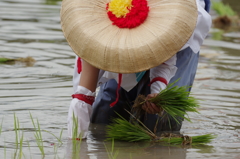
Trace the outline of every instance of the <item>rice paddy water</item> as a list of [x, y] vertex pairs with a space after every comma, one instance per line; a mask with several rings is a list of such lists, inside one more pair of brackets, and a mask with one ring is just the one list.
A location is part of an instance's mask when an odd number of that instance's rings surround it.
[[[0, 159], [23, 158], [29, 159], [34, 158], [53, 158], [66, 159], [64, 158], [99, 159], [113, 158], [122, 159], [136, 159], [157, 158], [177, 159], [186, 158], [240, 158], [240, 37], [240, 29], [236, 28], [225, 31], [214, 28], [212, 28], [210, 33], [201, 49], [200, 60], [196, 77], [192, 91], [192, 95], [200, 100], [199, 114], [195, 113], [188, 113], [192, 122], [184, 121], [181, 131], [184, 135], [193, 136], [208, 134], [213, 134], [218, 136], [209, 144], [205, 145], [194, 145], [187, 147], [163, 145], [158, 143], [142, 142], [132, 143], [115, 141], [104, 141], [105, 126], [93, 124], [90, 127], [89, 136], [87, 140], [75, 141], [67, 139], [67, 117], [68, 109], [73, 91], [72, 86], [72, 75], [75, 55], [68, 45], [61, 31], [59, 14], [61, 2], [60, 0], [0, 0], [0, 57], [12, 59], [25, 58], [29, 56], [33, 58], [36, 62], [29, 64], [25, 62], [3, 63], [0, 64]], [[223, 0], [224, 4], [229, 4], [238, 15], [239, 13], [240, 1], [232, 0]], [[218, 17], [215, 12], [211, 11], [213, 18]]]

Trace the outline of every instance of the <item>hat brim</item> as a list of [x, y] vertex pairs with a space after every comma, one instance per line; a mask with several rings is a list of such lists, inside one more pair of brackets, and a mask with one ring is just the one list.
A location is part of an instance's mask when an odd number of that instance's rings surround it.
[[61, 12], [61, 23], [63, 32], [66, 39], [70, 46], [77, 55], [92, 65], [102, 70], [120, 73], [134, 73], [144, 71], [159, 65], [166, 61], [179, 51], [191, 36], [195, 28], [198, 14], [197, 11], [196, 0], [148, 0], [148, 5], [150, 9], [148, 16], [144, 23], [135, 28], [130, 29], [120, 28], [112, 24], [107, 15], [106, 4], [110, 2], [107, 0], [63, 0]]

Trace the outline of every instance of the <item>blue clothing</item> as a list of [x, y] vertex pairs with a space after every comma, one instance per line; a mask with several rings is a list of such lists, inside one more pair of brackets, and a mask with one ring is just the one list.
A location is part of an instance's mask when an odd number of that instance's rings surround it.
[[208, 13], [210, 11], [211, 3], [211, 1], [209, 0], [204, 0], [205, 4], [205, 9]]
[[[126, 119], [128, 120], [130, 117], [128, 113], [123, 109], [131, 110], [131, 105], [132, 107], [133, 102], [139, 94], [147, 95], [150, 94], [150, 90], [149, 83], [150, 83], [149, 76], [149, 71], [147, 71], [139, 82], [132, 90], [128, 92], [121, 88], [119, 91], [119, 101], [114, 107], [110, 108], [110, 103], [115, 102], [116, 96], [117, 82], [113, 79], [102, 85], [93, 105], [92, 104], [93, 110], [91, 121], [93, 123], [100, 123], [109, 124], [112, 118], [119, 117], [116, 112]], [[177, 53], [177, 61], [176, 65], [178, 69], [175, 75], [170, 82], [171, 83], [180, 78], [180, 80], [174, 85], [183, 86], [192, 86], [195, 76], [197, 68], [198, 63], [199, 53], [194, 53], [190, 47], [189, 47]], [[157, 132], [166, 131], [180, 131], [181, 125], [183, 119], [179, 118], [179, 124], [174, 121], [170, 119], [171, 126], [169, 125], [169, 121], [165, 115], [165, 118], [159, 120], [157, 127]], [[141, 118], [142, 121], [149, 129], [153, 131], [158, 117], [158, 115], [152, 114], [147, 114]], [[191, 87], [190, 89], [186, 91], [190, 91]]]

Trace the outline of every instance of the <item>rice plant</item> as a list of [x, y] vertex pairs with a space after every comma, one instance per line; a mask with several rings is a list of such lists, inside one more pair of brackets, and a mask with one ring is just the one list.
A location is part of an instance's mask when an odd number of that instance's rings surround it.
[[[4, 140], [3, 154], [2, 154], [4, 159], [7, 158], [21, 159], [24, 158], [32, 158], [31, 147], [30, 143], [28, 140], [24, 141], [25, 137], [24, 136], [24, 128], [21, 128], [20, 126], [20, 122], [18, 118], [14, 112], [13, 123], [13, 133], [15, 134], [13, 139], [14, 147], [14, 152], [8, 156], [7, 155], [8, 146], [7, 146], [5, 141]], [[56, 135], [50, 132], [45, 130], [41, 130], [39, 121], [38, 120], [38, 119], [35, 120], [30, 112], [29, 111], [30, 116], [34, 129], [34, 138], [35, 136], [37, 146], [40, 151], [42, 158], [46, 158], [45, 157], [44, 143], [42, 133], [45, 132], [50, 134], [57, 139], [57, 144], [53, 144], [55, 145], [54, 150], [55, 156], [57, 155], [58, 147], [62, 146], [63, 142], [62, 144], [63, 129], [62, 128], [59, 135]], [[29, 151], [30, 155], [29, 156], [25, 156], [24, 151], [24, 147], [26, 144], [26, 147]], [[2, 117], [2, 120], [0, 124], [0, 135], [2, 135], [2, 129], [3, 121], [4, 119]]]
[[14, 149], [16, 149], [14, 154], [14, 158], [17, 158], [18, 155], [18, 159], [21, 159], [23, 155], [22, 146], [23, 148], [23, 130], [21, 134], [20, 132], [20, 126], [19, 121], [14, 112], [14, 124], [15, 138], [15, 142], [16, 148]]
[[216, 136], [209, 134], [197, 136], [189, 137], [191, 136], [186, 136], [179, 134], [174, 134], [170, 133], [167, 135], [156, 136], [155, 134], [148, 129], [147, 129], [143, 126], [139, 125], [139, 122], [131, 123], [128, 121], [122, 118], [115, 118], [114, 120], [113, 118], [113, 123], [107, 126], [106, 134], [107, 138], [107, 140], [114, 140], [112, 139], [131, 142], [142, 141], [148, 141], [166, 144], [179, 145], [190, 145], [205, 144], [211, 142], [211, 140], [215, 138]]
[[[145, 113], [142, 108], [143, 104], [147, 101], [144, 96], [140, 95], [135, 101], [133, 107], [132, 112], [127, 111], [131, 117], [131, 121], [128, 121], [122, 117], [113, 119], [113, 123], [107, 126], [106, 134], [108, 140], [114, 139], [126, 141], [130, 142], [141, 141], [146, 141], [159, 142], [167, 144], [178, 144], [187, 145], [209, 143], [212, 139], [216, 137], [210, 134], [198, 136], [191, 137], [187, 136], [170, 134], [170, 136], [158, 136], [150, 130], [139, 120], [141, 116]], [[173, 86], [175, 82], [170, 84], [155, 97], [147, 100], [153, 103], [160, 108], [159, 116], [162, 116], [164, 110], [172, 119], [174, 119], [178, 124], [179, 122], [177, 118], [181, 117], [188, 121], [191, 121], [187, 114], [189, 112], [193, 112], [200, 113], [196, 110], [199, 106], [198, 100], [193, 97], [189, 96], [190, 92], [186, 91], [189, 87], [187, 86]]]
[[33, 126], [34, 126], [35, 134], [34, 134], [37, 144], [38, 147], [43, 157], [45, 156], [44, 147], [43, 142], [42, 135], [39, 122], [37, 118], [36, 122], [37, 123], [35, 123], [33, 118], [30, 112], [30, 116]]
[[154, 136], [156, 135], [149, 131], [151, 130], [146, 130], [144, 127], [140, 126], [137, 122], [131, 123], [125, 119], [121, 117], [122, 118], [117, 118], [113, 119], [113, 123], [107, 125], [106, 130], [107, 140], [113, 140], [113, 139], [126, 141], [130, 142], [141, 141], [151, 141], [152, 134]]

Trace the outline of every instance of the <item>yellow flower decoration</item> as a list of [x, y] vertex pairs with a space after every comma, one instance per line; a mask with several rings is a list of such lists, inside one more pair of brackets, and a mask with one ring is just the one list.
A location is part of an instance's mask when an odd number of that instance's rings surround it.
[[119, 18], [121, 17], [125, 17], [128, 12], [129, 14], [129, 9], [131, 9], [132, 5], [132, 0], [111, 0], [111, 3], [110, 1], [108, 11], [111, 11], [115, 16]]

